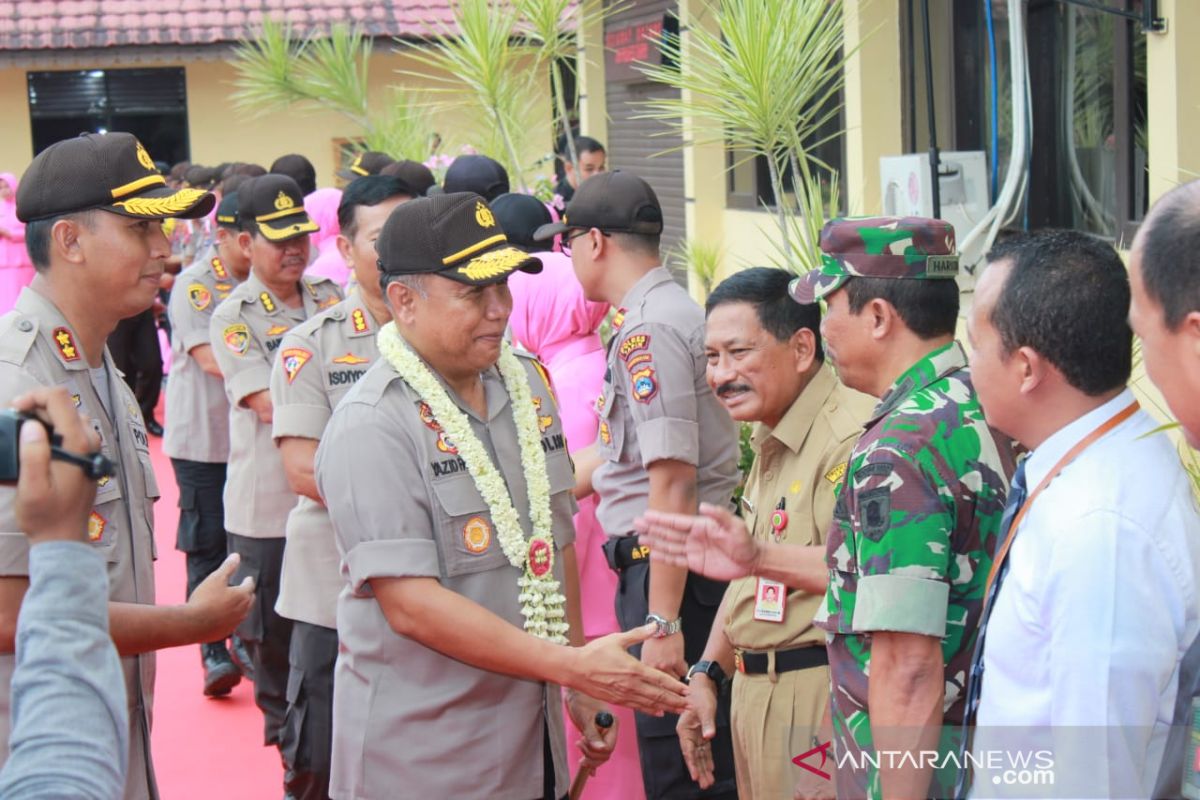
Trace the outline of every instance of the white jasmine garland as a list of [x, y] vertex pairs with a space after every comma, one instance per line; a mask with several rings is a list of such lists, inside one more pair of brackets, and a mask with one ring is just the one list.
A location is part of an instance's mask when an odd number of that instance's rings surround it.
[[508, 342], [503, 342], [497, 366], [510, 399], [529, 495], [531, 537], [527, 541], [504, 477], [473, 430], [466, 414], [454, 402], [434, 374], [401, 337], [393, 322], [381, 327], [377, 340], [379, 352], [426, 404], [461, 457], [488, 507], [501, 549], [510, 563], [523, 572], [517, 583], [526, 632], [559, 644], [568, 644], [565, 599], [553, 574], [554, 551], [549, 479], [536, 410], [525, 371]]

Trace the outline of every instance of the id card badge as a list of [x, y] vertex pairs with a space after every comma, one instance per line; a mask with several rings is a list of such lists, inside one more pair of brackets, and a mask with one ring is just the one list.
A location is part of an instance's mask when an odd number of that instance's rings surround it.
[[757, 578], [755, 604], [753, 616], [754, 620], [778, 623], [784, 622], [787, 591], [786, 586], [782, 583], [764, 578]]

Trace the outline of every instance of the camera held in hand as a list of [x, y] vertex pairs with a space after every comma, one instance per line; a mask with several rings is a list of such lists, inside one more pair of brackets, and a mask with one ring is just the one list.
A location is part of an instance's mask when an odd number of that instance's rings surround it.
[[[37, 417], [11, 409], [2, 409], [0, 413], [0, 483], [12, 483], [18, 480], [20, 467], [20, 428], [26, 421]], [[80, 467], [91, 479], [96, 480], [114, 475], [115, 471], [112, 462], [100, 452], [81, 454], [72, 453], [63, 449], [61, 436], [56, 435], [48, 423], [42, 422], [48, 431], [51, 447], [51, 455], [53, 459], [68, 462]]]

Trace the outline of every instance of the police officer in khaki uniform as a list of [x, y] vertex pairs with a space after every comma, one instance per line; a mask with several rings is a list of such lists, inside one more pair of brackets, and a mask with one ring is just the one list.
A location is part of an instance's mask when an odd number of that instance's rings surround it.
[[[757, 798], [791, 797], [794, 787], [809, 773], [791, 764], [792, 758], [809, 750], [828, 713], [829, 675], [824, 633], [811, 623], [824, 594], [827, 571], [820, 562], [846, 460], [864, 421], [870, 416], [875, 400], [843, 386], [825, 363], [819, 334], [820, 312], [816, 304], [800, 305], [787, 296], [791, 273], [772, 268], [751, 268], [732, 275], [712, 291], [707, 300], [706, 351], [709, 384], [735, 420], [756, 424], [751, 442], [756, 455], [743, 494], [744, 519], [753, 541], [807, 547], [815, 569], [808, 586], [747, 573], [744, 567], [717, 574], [709, 567], [704, 574], [731, 581], [701, 660], [690, 668], [689, 711], [682, 716], [678, 728], [682, 749], [694, 773], [710, 780], [705, 733], [712, 734], [716, 695], [727, 674], [732, 675], [732, 728], [739, 795]], [[640, 538], [657, 556], [670, 546], [651, 534]]]
[[[175, 547], [186, 554], [188, 594], [227, 557], [228, 550], [224, 519], [223, 494], [229, 450], [229, 407], [220, 370], [213, 354], [209, 336], [210, 319], [217, 306], [249, 275], [249, 261], [237, 245], [237, 192], [224, 196], [216, 213], [216, 243], [179, 275], [167, 309], [172, 328], [172, 362], [166, 395], [167, 410], [163, 452], [170, 457], [179, 490], [180, 519]], [[241, 680], [241, 671], [232, 660], [223, 640], [200, 645], [206, 696], [227, 695]]]
[[[134, 396], [119, 375], [104, 342], [119, 320], [151, 306], [170, 248], [159, 223], [168, 216], [202, 216], [212, 208], [212, 196], [202, 190], [169, 190], [143, 146], [129, 133], [90, 134], [56, 143], [37, 156], [25, 173], [17, 200], [17, 216], [26, 223], [26, 243], [39, 274], [20, 296], [14, 310], [0, 318], [0, 404], [36, 386], [65, 386], [99, 433], [103, 451], [117, 466], [117, 475], [99, 482], [87, 536], [108, 560], [110, 632], [122, 659], [130, 717], [130, 756], [125, 798], [157, 798], [149, 740], [155, 666], [154, 649], [222, 639], [245, 616], [252, 600], [252, 583], [229, 587], [237, 559], [229, 559], [196, 589], [184, 607], [154, 606], [153, 504], [159, 493], [150, 460], [146, 430]], [[28, 545], [15, 523], [13, 488], [0, 486], [0, 614], [15, 621], [28, 581]], [[0, 738], [7, 740], [11, 654], [0, 658]], [[13, 653], [12, 628], [0, 638], [0, 650]]]
[[[600, 173], [581, 183], [561, 222], [541, 227], [534, 238], [544, 240], [561, 233], [587, 298], [617, 306], [603, 392], [596, 404], [600, 415], [598, 463], [589, 479], [599, 497], [597, 516], [609, 538], [605, 548], [611, 565], [619, 574], [616, 614], [625, 631], [652, 621], [658, 633], [641, 648], [641, 661], [681, 679], [702, 652], [726, 585], [666, 564], [651, 567], [634, 534], [634, 519], [648, 508], [694, 514], [699, 502], [728, 506], [739, 481], [737, 427], [705, 383], [703, 312], [661, 264], [658, 241], [663, 227], [661, 208], [650, 185], [628, 172]], [[658, 718], [640, 715], [636, 719], [647, 798], [737, 797], [727, 717], [723, 712], [714, 746], [717, 764], [715, 785], [703, 791], [694, 784], [681, 753], [673, 716]], [[581, 456], [581, 475], [593, 470]]]
[[301, 497], [288, 516], [280, 592], [275, 611], [292, 622], [288, 707], [280, 742], [288, 772], [284, 784], [291, 800], [324, 800], [329, 794], [334, 665], [338, 648], [336, 605], [342, 583], [339, 558], [328, 513], [316, 487], [312, 470], [316, 449], [335, 406], [379, 357], [374, 338], [380, 325], [391, 319], [379, 282], [375, 241], [392, 208], [413, 197], [412, 190], [395, 177], [369, 176], [352, 181], [344, 191], [338, 208], [339, 227], [338, 248], [355, 274], [358, 290], [344, 301], [305, 322], [285, 335], [271, 375], [271, 397], [274, 409], [273, 432], [291, 488]]
[[532, 358], [514, 355], [503, 342], [511, 301], [505, 278], [516, 269], [539, 270], [537, 259], [510, 246], [481, 196], [458, 192], [404, 202], [392, 212], [376, 244], [392, 320], [378, 334], [380, 357], [335, 409], [317, 453], [316, 480], [333, 522], [345, 583], [338, 602], [339, 654], [335, 681], [332, 797], [372, 800], [402, 796], [438, 798], [486, 797], [496, 800], [557, 800], [567, 793], [566, 747], [557, 682], [573, 688], [567, 699], [575, 724], [585, 731], [585, 754], [594, 765], [609, 757], [617, 728], [601, 734], [593, 721], [601, 704], [588, 695], [650, 709], [678, 709], [681, 684], [636, 662], [622, 649], [645, 638], [650, 628], [603, 638], [579, 648], [554, 643], [564, 635], [582, 645], [573, 541], [574, 480], [554, 396], [540, 366]]
[[238, 244], [251, 263], [251, 273], [214, 312], [210, 327], [210, 341], [225, 382], [225, 390], [230, 403], [230, 451], [224, 495], [225, 527], [229, 534], [229, 549], [242, 555], [242, 573], [255, 576], [259, 587], [257, 602], [238, 633], [247, 646], [255, 675], [255, 700], [265, 716], [265, 743], [277, 745], [285, 711], [291, 622], [275, 613], [287, 515], [297, 503], [271, 436], [272, 406], [269, 391], [271, 370], [284, 334], [316, 313], [341, 301], [340, 289], [329, 279], [302, 277], [309, 261], [309, 234], [318, 229], [304, 210], [302, 193], [293, 179], [280, 175], [264, 175], [242, 184], [238, 189], [240, 225]]

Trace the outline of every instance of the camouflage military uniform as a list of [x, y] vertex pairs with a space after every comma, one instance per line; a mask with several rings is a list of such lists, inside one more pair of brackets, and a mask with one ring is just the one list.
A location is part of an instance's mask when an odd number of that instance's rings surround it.
[[[1011, 456], [986, 425], [960, 345], [953, 343], [931, 353], [903, 373], [879, 404], [851, 456], [847, 478], [837, 502], [827, 547], [830, 582], [824, 606], [815, 623], [827, 631], [833, 694], [832, 713], [837, 753], [855, 755], [873, 748], [867, 697], [872, 631], [881, 630], [921, 634], [941, 638], [945, 670], [944, 729], [962, 721], [967, 671], [1004, 504]], [[837, 774], [840, 797], [881, 797], [877, 771], [846, 768]], [[952, 788], [953, 775], [936, 778]]]

